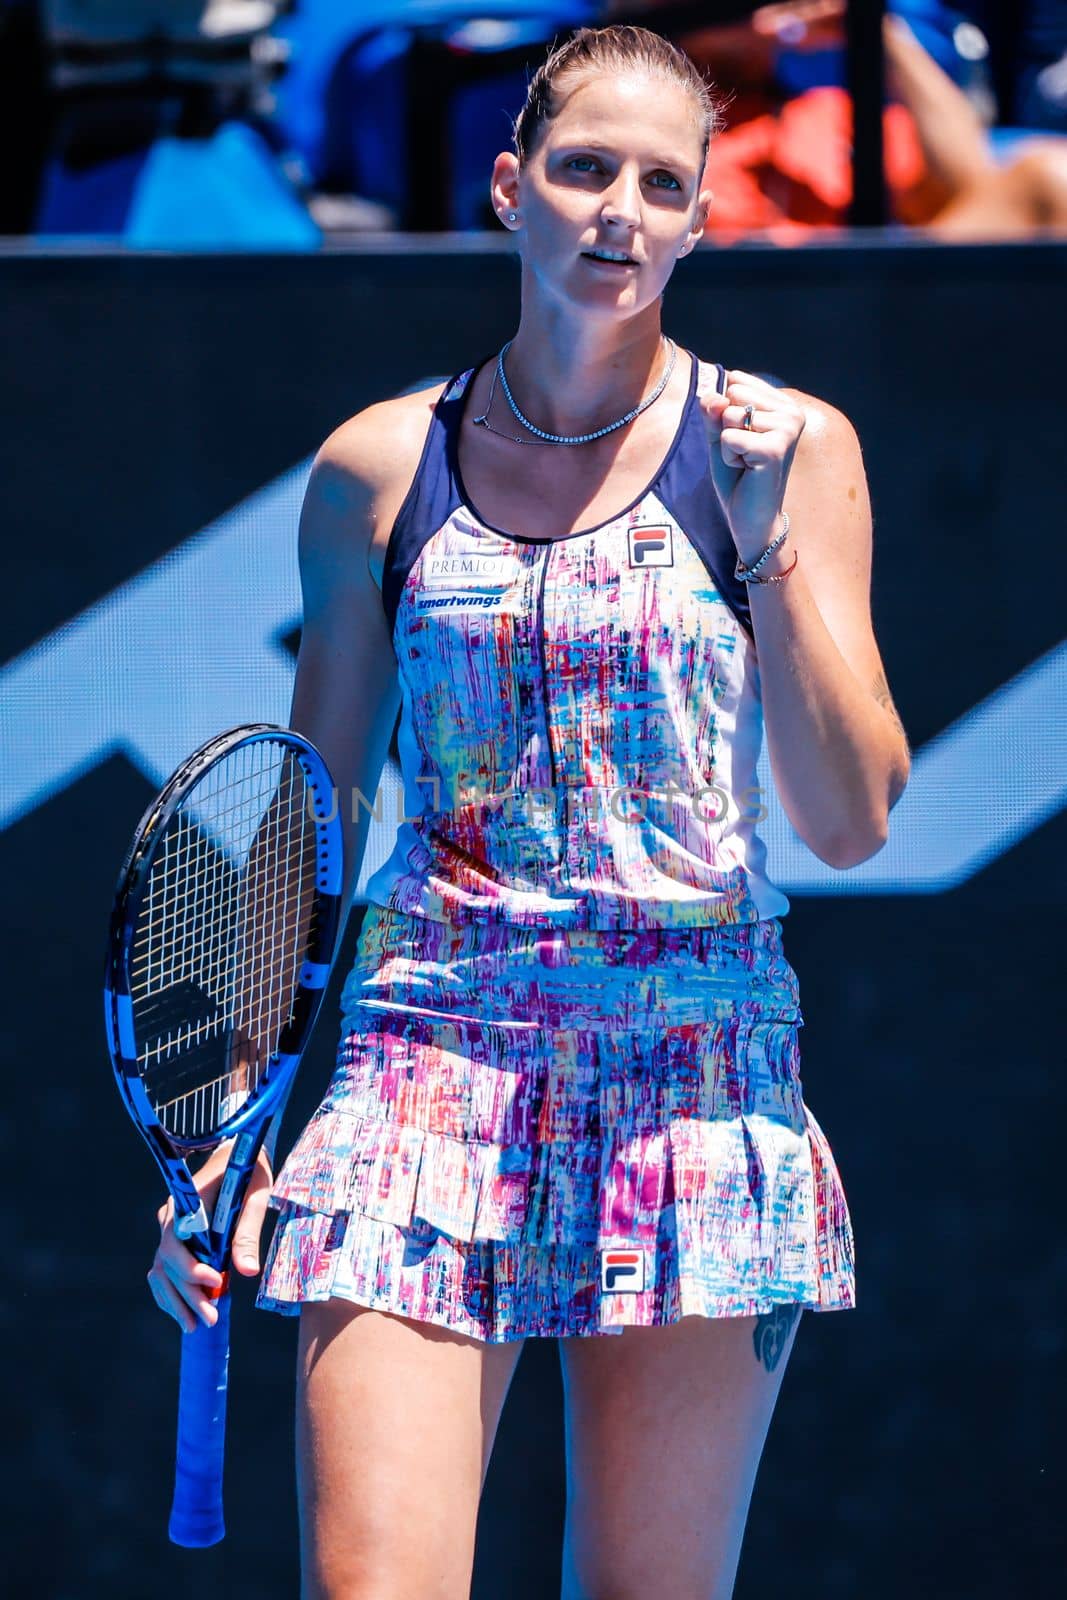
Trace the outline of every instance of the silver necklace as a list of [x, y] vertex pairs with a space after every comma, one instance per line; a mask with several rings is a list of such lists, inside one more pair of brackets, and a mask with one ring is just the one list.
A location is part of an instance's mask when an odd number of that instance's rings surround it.
[[[508, 341], [500, 353], [493, 375], [485, 412], [472, 421], [501, 436], [523, 444], [581, 444], [595, 440], [631, 422], [654, 402], [664, 390], [674, 368], [678, 346], [668, 337], [671, 353], [663, 375], [653, 392], [636, 407], [615, 422], [591, 433], [574, 436], [554, 435], [538, 428], [526, 419], [516, 404], [509, 387], [504, 369], [504, 358], [513, 341]], [[520, 423], [538, 438], [531, 440], [503, 434], [491, 426], [488, 420], [498, 375], [510, 408]]]

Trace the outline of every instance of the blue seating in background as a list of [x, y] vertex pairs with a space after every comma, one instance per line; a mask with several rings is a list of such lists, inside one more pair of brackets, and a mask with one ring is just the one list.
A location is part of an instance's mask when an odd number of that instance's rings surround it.
[[512, 146], [511, 118], [520, 110], [534, 66], [555, 34], [591, 19], [595, 9], [587, 0], [514, 0], [496, 6], [501, 15], [472, 17], [473, 0], [425, 8], [414, 6], [403, 10], [403, 22], [386, 23], [352, 38], [337, 55], [322, 96], [322, 127], [317, 143], [304, 151], [315, 184], [328, 191], [355, 193], [390, 207], [400, 227], [463, 230], [493, 226], [487, 183], [495, 154]]
[[291, 146], [300, 153], [315, 178], [323, 169], [326, 128], [325, 99], [330, 80], [342, 56], [357, 39], [392, 28], [432, 29], [458, 25], [475, 16], [484, 23], [502, 22], [517, 27], [534, 15], [541, 19], [549, 37], [556, 28], [598, 21], [601, 8], [597, 0], [541, 0], [540, 5], [533, 0], [300, 0], [293, 12], [280, 18], [273, 32], [288, 43], [291, 54], [287, 71], [276, 87], [277, 122]]
[[290, 180], [270, 119], [272, 82], [284, 65], [284, 45], [271, 32], [284, 0], [195, 0], [178, 7], [165, 0], [111, 0], [108, 6], [90, 6], [82, 0], [40, 0], [54, 117], [37, 193], [34, 232], [44, 236], [87, 235], [155, 248], [315, 249], [322, 235]]
[[205, 140], [162, 136], [147, 147], [77, 170], [54, 156], [46, 165], [34, 231], [43, 235], [116, 236], [130, 246], [167, 249], [220, 248], [311, 250], [319, 246], [322, 233], [285, 179], [268, 144], [255, 130], [239, 122], [228, 122]]

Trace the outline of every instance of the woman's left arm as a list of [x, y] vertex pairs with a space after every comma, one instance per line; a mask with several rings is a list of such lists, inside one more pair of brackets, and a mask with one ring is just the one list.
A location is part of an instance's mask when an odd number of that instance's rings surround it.
[[790, 543], [799, 555], [795, 569], [780, 584], [747, 584], [760, 669], [768, 753], [783, 806], [797, 832], [824, 861], [838, 869], [854, 866], [874, 855], [887, 842], [889, 813], [903, 792], [910, 774], [910, 748], [889, 690], [872, 623], [870, 604], [873, 533], [871, 503], [857, 433], [841, 411], [800, 391], [783, 389], [805, 411], [805, 424], [787, 481], [782, 508], [790, 517], [790, 537], [759, 572], [767, 577], [791, 564]]
[[[790, 515], [790, 535], [758, 571], [765, 578], [798, 564], [779, 584], [747, 584], [759, 668], [768, 754], [781, 802], [795, 830], [821, 859], [838, 870], [854, 866], [876, 854], [888, 838], [888, 816], [908, 783], [911, 750], [890, 694], [872, 625], [870, 605], [873, 531], [871, 505], [858, 436], [848, 417], [831, 405], [794, 388], [773, 388], [760, 379], [734, 371], [727, 395], [704, 402], [712, 435], [722, 431], [721, 450], [713, 451], [712, 464], [742, 562], [750, 566], [781, 529], [780, 508]], [[746, 402], [755, 403], [754, 434], [732, 426]]]

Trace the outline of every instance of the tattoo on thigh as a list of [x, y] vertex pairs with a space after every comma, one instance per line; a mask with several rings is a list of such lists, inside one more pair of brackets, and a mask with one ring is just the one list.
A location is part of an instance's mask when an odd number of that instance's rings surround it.
[[891, 696], [884, 672], [879, 671], [871, 686], [871, 693], [874, 699], [887, 710], [895, 726], [907, 742], [907, 735]]
[[769, 1313], [758, 1316], [754, 1332], [754, 1346], [757, 1360], [762, 1362], [768, 1372], [773, 1371], [778, 1364], [789, 1337], [801, 1313], [801, 1306], [796, 1304], [777, 1306]]

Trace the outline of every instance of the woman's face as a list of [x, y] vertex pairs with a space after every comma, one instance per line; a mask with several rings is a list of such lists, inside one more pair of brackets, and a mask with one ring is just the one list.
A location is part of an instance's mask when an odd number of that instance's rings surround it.
[[[588, 310], [635, 312], [658, 299], [680, 254], [690, 250], [701, 230], [709, 194], [698, 190], [703, 168], [702, 138], [692, 97], [679, 85], [639, 73], [623, 76], [588, 73], [568, 92], [558, 116], [543, 125], [528, 163], [518, 171], [514, 191], [504, 202], [519, 211], [524, 266], [553, 298], [563, 298]], [[588, 253], [599, 248], [625, 253], [634, 263], [618, 265], [590, 259]]]

